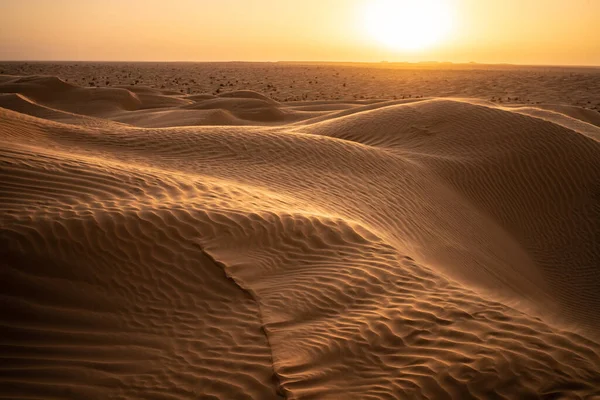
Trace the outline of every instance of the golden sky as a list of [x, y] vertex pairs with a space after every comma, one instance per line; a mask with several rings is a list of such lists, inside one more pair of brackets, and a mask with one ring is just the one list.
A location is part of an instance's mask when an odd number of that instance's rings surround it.
[[[0, 59], [7, 60], [226, 61], [238, 60], [249, 61], [430, 61], [578, 65], [600, 65], [600, 0], [0, 0]], [[430, 9], [421, 7], [414, 15], [414, 3], [427, 4]]]

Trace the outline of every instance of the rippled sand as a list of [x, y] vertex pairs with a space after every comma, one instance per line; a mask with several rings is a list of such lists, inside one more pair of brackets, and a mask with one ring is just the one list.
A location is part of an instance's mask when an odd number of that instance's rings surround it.
[[509, 105], [463, 97], [348, 100], [279, 101], [255, 91], [239, 90], [190, 95], [144, 86], [85, 88], [54, 77], [1, 75], [0, 80], [0, 251], [2, 308], [0, 398], [163, 399], [387, 399], [600, 398], [600, 113], [571, 102]]

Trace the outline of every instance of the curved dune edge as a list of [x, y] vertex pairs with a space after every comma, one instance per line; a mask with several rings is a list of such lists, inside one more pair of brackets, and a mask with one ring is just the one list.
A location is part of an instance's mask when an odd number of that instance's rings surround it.
[[[595, 269], [600, 260], [596, 231], [600, 233], [600, 147], [590, 123], [496, 107], [477, 102], [431, 99], [407, 102], [282, 104], [251, 93], [214, 98], [169, 96], [152, 89], [92, 92], [49, 78], [3, 77], [0, 81], [1, 192], [0, 201], [3, 317], [1, 339], [3, 348], [2, 393], [8, 397], [105, 398], [300, 398], [304, 399], [365, 398], [586, 398], [599, 394], [600, 380], [600, 276]], [[218, 113], [218, 126], [179, 127], [183, 113], [196, 113], [186, 121], [209, 123], [205, 113]]]

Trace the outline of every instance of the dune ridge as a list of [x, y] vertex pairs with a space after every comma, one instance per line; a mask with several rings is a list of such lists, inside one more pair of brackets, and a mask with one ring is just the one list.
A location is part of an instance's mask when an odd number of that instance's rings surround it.
[[149, 88], [81, 88], [52, 77], [0, 77], [0, 181], [1, 299], [6, 313], [2, 316], [0, 398], [248, 398], [330, 399], [409, 398], [435, 399], [542, 398], [593, 398], [600, 395], [600, 272], [600, 205], [600, 145], [593, 115], [570, 108], [523, 109], [466, 99], [423, 99], [281, 103], [253, 91], [187, 96]]

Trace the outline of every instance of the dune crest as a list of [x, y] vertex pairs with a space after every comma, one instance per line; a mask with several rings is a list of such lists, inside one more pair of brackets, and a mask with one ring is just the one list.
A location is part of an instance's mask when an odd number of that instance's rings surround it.
[[390, 398], [589, 398], [600, 393], [600, 247], [600, 147], [593, 115], [568, 109], [513, 108], [462, 99], [408, 99], [392, 101], [280, 102], [250, 91], [188, 96], [150, 88], [82, 88], [51, 77], [0, 76], [0, 155], [1, 289], [4, 308], [0, 338], [4, 351], [2, 394], [10, 397], [99, 398], [339, 399]]

